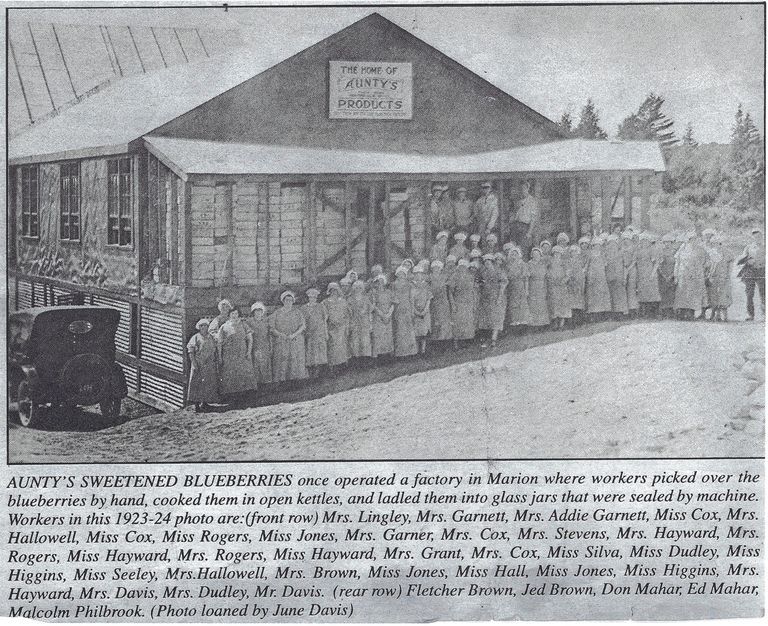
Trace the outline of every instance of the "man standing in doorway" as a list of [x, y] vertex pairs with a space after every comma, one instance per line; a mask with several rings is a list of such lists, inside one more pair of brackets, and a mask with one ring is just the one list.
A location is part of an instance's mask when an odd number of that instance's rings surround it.
[[493, 191], [491, 182], [484, 182], [481, 187], [482, 191], [481, 195], [475, 203], [474, 209], [474, 213], [476, 228], [476, 233], [481, 234], [484, 239], [491, 231], [495, 229], [499, 213], [499, 204], [497, 195]]
[[538, 208], [536, 198], [531, 195], [529, 183], [527, 181], [523, 183], [521, 200], [520, 200], [511, 225], [511, 236], [513, 241], [523, 250], [527, 253], [531, 243], [532, 228], [538, 216]]
[[433, 185], [430, 206], [430, 210], [432, 218], [433, 235], [437, 232], [443, 230], [450, 230], [453, 228], [455, 221], [453, 213], [453, 207], [448, 192], [448, 185]]
[[432, 236], [443, 228], [441, 224], [441, 200], [443, 193], [443, 187], [439, 184], [433, 184], [432, 188], [432, 192], [430, 196], [430, 210], [432, 229]]
[[765, 248], [762, 231], [755, 227], [752, 231], [752, 241], [746, 246], [738, 263], [743, 266], [737, 275], [745, 282], [747, 301], [747, 320], [753, 320], [755, 315], [754, 304], [754, 294], [756, 286], [762, 305], [763, 316], [765, 312]]
[[467, 192], [466, 188], [462, 186], [456, 190], [457, 196], [453, 203], [455, 220], [456, 220], [456, 228], [458, 231], [471, 232], [472, 228], [473, 210], [473, 206], [472, 202], [467, 196]]

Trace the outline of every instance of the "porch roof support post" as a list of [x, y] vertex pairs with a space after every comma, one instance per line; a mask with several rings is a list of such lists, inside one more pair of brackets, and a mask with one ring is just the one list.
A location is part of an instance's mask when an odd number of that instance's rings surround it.
[[178, 252], [179, 246], [178, 236], [179, 230], [179, 205], [177, 184], [174, 176], [169, 173], [167, 185], [169, 185], [170, 197], [171, 226], [169, 235], [170, 241], [170, 283], [174, 285], [179, 285], [179, 256]]
[[650, 176], [646, 175], [642, 179], [642, 188], [641, 211], [641, 225], [644, 230], [650, 230], [650, 216], [649, 212], [650, 208], [650, 186], [651, 180]]
[[578, 180], [575, 176], [570, 178], [569, 179], [569, 196], [570, 218], [570, 224], [571, 238], [575, 238], [577, 236], [578, 228], [578, 219], [577, 204], [578, 200], [577, 193], [577, 184]]
[[344, 222], [345, 244], [345, 272], [351, 270], [351, 194], [349, 181], [347, 180], [344, 187]]
[[[139, 282], [142, 280], [144, 275], [148, 272], [147, 261], [144, 257], [146, 244], [145, 237], [145, 221], [148, 215], [150, 202], [149, 191], [150, 157], [148, 151], [142, 151], [135, 157], [136, 165], [138, 190], [137, 199], [136, 216], [134, 221], [136, 238], [135, 247], [136, 260], [139, 276]], [[107, 170], [107, 179], [110, 173]]]
[[632, 199], [633, 195], [632, 188], [632, 179], [631, 175], [624, 175], [624, 227], [628, 226], [632, 221]]
[[602, 232], [609, 232], [611, 224], [611, 195], [610, 187], [611, 179], [605, 176], [601, 176], [601, 214], [602, 212], [601, 228]]
[[376, 222], [375, 217], [375, 203], [376, 199], [375, 194], [376, 189], [374, 184], [372, 183], [368, 186], [369, 190], [367, 221], [367, 263], [370, 268], [375, 262], [375, 226]]
[[388, 272], [391, 268], [391, 243], [390, 220], [390, 203], [391, 183], [387, 180], [385, 184], [384, 220], [384, 259], [385, 271]]
[[316, 240], [317, 236], [316, 229], [316, 219], [317, 213], [316, 198], [317, 188], [315, 180], [311, 179], [309, 184], [308, 191], [308, 241], [305, 243], [306, 247], [306, 261], [308, 277], [312, 283], [316, 280], [317, 263], [316, 246]]
[[508, 204], [506, 200], [505, 189], [505, 183], [504, 179], [499, 179], [498, 184], [499, 210], [498, 224], [499, 234], [499, 238], [502, 243], [506, 242], [508, 236], [507, 229], [509, 218]]
[[532, 230], [532, 236], [534, 241], [534, 245], [537, 245], [537, 242], [541, 240], [542, 236], [541, 227], [541, 204], [543, 192], [543, 179], [535, 176], [533, 189], [536, 202], [537, 209]]
[[430, 195], [432, 186], [431, 187], [431, 181], [424, 190], [423, 225], [424, 230], [423, 239], [424, 244], [423, 249], [423, 256], [427, 257], [431, 251], [431, 247], [433, 243], [432, 239]]
[[192, 183], [189, 181], [183, 181], [184, 197], [183, 213], [184, 217], [183, 233], [184, 237], [184, 266], [183, 271], [184, 281], [184, 285], [188, 287], [192, 287], [192, 269], [193, 265], [192, 260], [192, 228], [191, 211]]

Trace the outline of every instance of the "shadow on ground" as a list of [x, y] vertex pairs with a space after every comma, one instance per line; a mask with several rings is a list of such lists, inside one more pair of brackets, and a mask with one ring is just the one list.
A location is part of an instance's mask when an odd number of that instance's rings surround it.
[[[144, 417], [159, 413], [156, 409], [127, 397], [123, 402], [121, 415], [117, 418], [106, 418], [101, 414], [98, 405], [87, 407], [60, 407], [44, 409], [43, 421], [35, 428], [40, 431], [55, 432], [75, 431], [80, 432], [94, 432], [123, 424], [137, 418]], [[18, 428], [23, 428], [15, 414], [9, 414], [9, 425], [11, 429]]]

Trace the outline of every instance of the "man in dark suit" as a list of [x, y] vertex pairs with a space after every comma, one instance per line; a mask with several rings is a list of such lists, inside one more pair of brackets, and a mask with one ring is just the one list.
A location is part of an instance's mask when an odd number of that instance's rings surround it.
[[762, 303], [762, 310], [765, 315], [765, 246], [762, 231], [755, 227], [752, 231], [752, 241], [747, 245], [737, 263], [742, 266], [738, 274], [744, 283], [746, 288], [748, 320], [753, 320], [755, 315], [754, 306], [754, 294], [756, 286]]

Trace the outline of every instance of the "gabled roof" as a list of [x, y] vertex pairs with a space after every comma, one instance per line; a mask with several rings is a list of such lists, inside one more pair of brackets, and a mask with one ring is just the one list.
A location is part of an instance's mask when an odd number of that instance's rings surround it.
[[147, 148], [182, 177], [195, 174], [241, 175], [318, 174], [470, 174], [546, 172], [624, 171], [662, 172], [666, 170], [659, 143], [651, 141], [608, 141], [573, 139], [476, 154], [452, 155], [397, 154], [267, 145], [251, 145], [149, 136], [144, 138]]
[[[254, 50], [243, 49], [228, 60], [214, 58], [128, 78], [96, 94], [74, 107], [14, 138], [9, 143], [9, 164], [18, 164], [121, 153], [129, 150], [133, 142], [235, 87], [275, 66], [266, 64], [262, 54]], [[560, 133], [553, 122], [435, 48], [377, 13], [373, 13], [277, 64], [278, 66], [300, 55], [319, 49], [352, 34], [364, 24], [391, 28], [433, 51], [444, 64], [491, 89], [499, 99], [512, 105], [525, 116], [548, 128], [555, 137]]]

